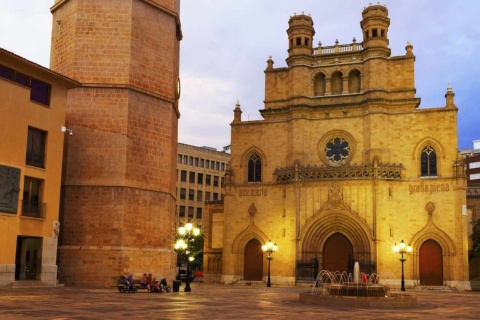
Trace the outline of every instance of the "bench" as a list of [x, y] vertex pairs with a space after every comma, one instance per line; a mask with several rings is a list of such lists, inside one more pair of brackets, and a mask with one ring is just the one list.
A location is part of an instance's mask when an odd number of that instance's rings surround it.
[[[138, 290], [146, 290], [148, 293], [148, 288], [146, 287], [142, 287], [141, 284], [141, 280], [139, 279], [133, 279], [132, 281], [133, 286]], [[119, 292], [122, 292], [122, 290], [125, 286], [125, 282], [119, 277], [118, 279], [117, 277], [117, 282], [116, 286]], [[153, 283], [155, 283], [155, 279], [153, 279]]]

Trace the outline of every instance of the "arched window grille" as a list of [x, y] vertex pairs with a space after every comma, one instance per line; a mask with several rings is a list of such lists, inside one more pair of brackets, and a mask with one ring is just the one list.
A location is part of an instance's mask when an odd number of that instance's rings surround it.
[[256, 154], [254, 154], [249, 158], [248, 165], [248, 182], [261, 182], [261, 161], [260, 157]]
[[422, 150], [421, 157], [421, 176], [437, 176], [437, 164], [436, 155], [435, 148], [434, 150], [431, 146], [427, 146]]

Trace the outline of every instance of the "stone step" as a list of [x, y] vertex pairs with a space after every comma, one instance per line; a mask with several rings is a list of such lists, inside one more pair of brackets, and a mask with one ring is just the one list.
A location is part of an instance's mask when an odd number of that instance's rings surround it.
[[411, 288], [412, 290], [427, 291], [450, 292], [456, 292], [457, 290], [457, 289], [453, 287], [441, 286], [415, 286]]
[[16, 281], [12, 283], [9, 287], [13, 289], [32, 288], [43, 288], [52, 287], [63, 286], [63, 284], [54, 283], [31, 280], [23, 280], [19, 281]]
[[250, 281], [240, 280], [242, 281], [238, 281], [233, 285], [237, 285], [242, 286], [240, 285], [247, 286], [265, 286], [266, 284], [266, 282], [262, 281]]

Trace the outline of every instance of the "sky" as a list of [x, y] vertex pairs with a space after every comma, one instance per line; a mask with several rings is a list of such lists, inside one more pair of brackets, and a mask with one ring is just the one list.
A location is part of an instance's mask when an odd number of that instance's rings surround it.
[[[334, 45], [336, 39], [342, 44], [350, 44], [354, 36], [360, 43], [362, 38], [360, 24], [362, 9], [375, 1], [351, 0], [182, 0], [180, 16], [182, 25], [183, 38], [181, 42], [180, 73], [182, 88], [180, 103], [179, 142], [199, 146], [209, 146], [220, 150], [230, 144], [230, 124], [233, 119], [233, 110], [238, 100], [243, 111], [242, 120], [262, 120], [259, 110], [264, 108], [264, 73], [267, 57], [272, 56], [275, 68], [286, 66], [288, 40], [286, 32], [290, 16], [303, 13], [312, 15], [315, 30], [314, 45], [321, 41], [324, 46]], [[455, 93], [455, 103], [459, 109], [458, 118], [459, 150], [473, 148], [472, 140], [480, 140], [480, 62], [477, 56], [480, 51], [480, 24], [477, 17], [480, 12], [480, 0], [384, 0], [379, 3], [387, 6], [390, 18], [389, 37], [392, 56], [404, 56], [406, 43], [411, 41], [416, 58], [415, 67], [416, 96], [421, 98], [421, 108], [445, 106], [445, 94], [449, 83]], [[0, 0], [0, 46], [48, 68], [52, 17], [49, 9], [55, 0]]]

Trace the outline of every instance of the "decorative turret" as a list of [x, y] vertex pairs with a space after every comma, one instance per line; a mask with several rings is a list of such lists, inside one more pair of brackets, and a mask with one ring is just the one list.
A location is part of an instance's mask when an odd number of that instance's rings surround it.
[[447, 90], [446, 95], [445, 93], [446, 103], [446, 108], [457, 108], [454, 103], [454, 98], [455, 94], [452, 89], [451, 85], [449, 83]]
[[271, 71], [273, 70], [273, 66], [274, 62], [272, 59], [272, 56], [269, 56], [269, 59], [267, 61], [267, 66], [266, 71]]
[[236, 106], [234, 110], [234, 118], [233, 122], [235, 123], [237, 122], [241, 122], [241, 115], [242, 113], [238, 99], [237, 102]]
[[361, 26], [363, 34], [363, 45], [364, 49], [380, 47], [387, 48], [389, 43], [388, 36], [388, 28], [390, 24], [390, 20], [388, 16], [388, 11], [385, 5], [381, 5], [378, 1], [377, 5], [370, 5], [364, 9], [362, 13], [362, 17]]
[[289, 42], [289, 58], [296, 55], [306, 55], [311, 56], [312, 52], [312, 47], [313, 37], [315, 33], [313, 26], [313, 21], [311, 17], [306, 15], [302, 12], [302, 14], [298, 15], [294, 14], [289, 20], [289, 28], [287, 31]]

